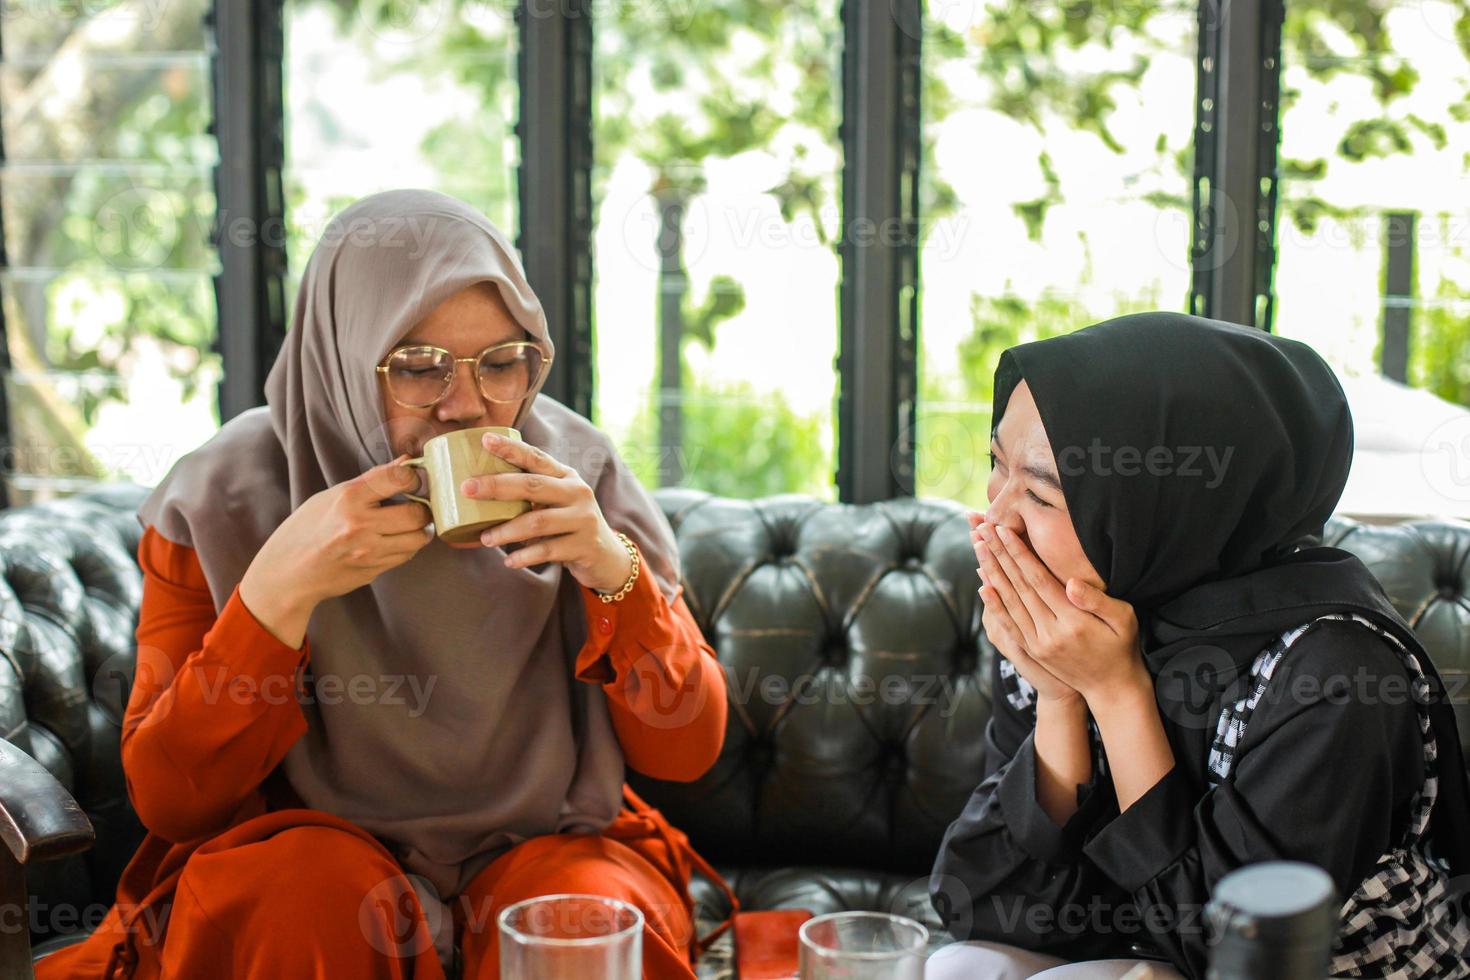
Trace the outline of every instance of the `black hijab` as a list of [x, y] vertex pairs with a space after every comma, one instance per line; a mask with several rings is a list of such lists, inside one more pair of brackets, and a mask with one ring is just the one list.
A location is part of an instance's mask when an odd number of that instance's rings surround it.
[[1069, 334], [1013, 347], [1002, 354], [995, 372], [993, 425], [998, 425], [1016, 384], [1026, 380], [1053, 449], [1064, 495], [1079, 542], [1112, 597], [1132, 603], [1140, 619], [1145, 658], [1165, 713], [1178, 720], [1181, 710], [1212, 721], [1224, 701], [1237, 699], [1256, 653], [1282, 632], [1329, 613], [1359, 613], [1392, 633], [1419, 660], [1434, 694], [1429, 710], [1438, 746], [1439, 794], [1430, 823], [1431, 848], [1457, 874], [1470, 872], [1470, 792], [1455, 717], [1442, 680], [1426, 651], [1361, 560], [1346, 551], [1317, 545], [1345, 485], [1353, 450], [1352, 422], [1345, 396], [1333, 372], [1310, 347], [1260, 330], [1181, 314], [1154, 312], [1119, 317]]

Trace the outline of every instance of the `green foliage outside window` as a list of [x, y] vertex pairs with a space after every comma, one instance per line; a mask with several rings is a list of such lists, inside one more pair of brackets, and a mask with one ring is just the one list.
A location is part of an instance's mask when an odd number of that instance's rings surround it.
[[[124, 158], [157, 164], [124, 180], [83, 166], [42, 180], [12, 170], [5, 205], [12, 262], [62, 270], [44, 282], [7, 281], [5, 298], [13, 356], [35, 383], [11, 387], [18, 440], [78, 446], [104, 404], [126, 397], [121, 379], [148, 342], [162, 350], [170, 371], [192, 390], [218, 362], [207, 347], [215, 329], [208, 222], [213, 214], [207, 75], [188, 59], [141, 72], [99, 76], [78, 89], [60, 89], [54, 72], [63, 57], [199, 50], [201, 5], [180, 3], [150, 7], [158, 19], [128, 35], [83, 18], [48, 23], [32, 16], [7, 20], [5, 98], [8, 153], [12, 160]], [[683, 203], [702, 193], [705, 163], [780, 139], [796, 144], [786, 176], [770, 189], [785, 216], [824, 215], [833, 202], [800, 146], [835, 142], [837, 116], [831, 29], [837, 10], [777, 0], [722, 0], [694, 5], [611, 5], [596, 150], [600, 171], [622, 154], [634, 154], [651, 168], [650, 193]], [[990, 85], [992, 109], [1038, 130], [1057, 120], [1120, 151], [1116, 120], [1121, 94], [1137, 82], [1146, 62], [1092, 72], [1080, 53], [1143, 32], [1151, 19], [1180, 9], [1158, 0], [1122, 4], [1009, 2], [976, 7], [976, 20], [957, 28], [934, 22], [925, 38], [926, 60], [963, 58]], [[1308, 232], [1323, 218], [1376, 218], [1317, 191], [1339, 166], [1438, 148], [1470, 119], [1470, 90], [1462, 88], [1436, 118], [1400, 109], [1421, 80], [1416, 66], [1393, 50], [1385, 0], [1288, 1], [1285, 50], [1316, 79], [1354, 79], [1368, 86], [1331, 155], [1283, 160], [1282, 221]], [[825, 423], [739, 385], [712, 384], [681, 367], [664, 379], [682, 407], [681, 442], [689, 482], [718, 492], [749, 495], [780, 490], [821, 491], [831, 480], [817, 434]], [[957, 364], [960, 382], [920, 379], [930, 417], [951, 418], [970, 441], [988, 436], [989, 379], [996, 354], [1007, 346], [1152, 304], [1182, 309], [1182, 296], [1142, 296], [1119, 282], [1116, 300], [1100, 305], [1065, 296], [973, 295], [968, 337], [953, 351], [925, 350], [925, 366]], [[496, 127], [515, 96], [505, 33], [470, 17], [381, 67], [385, 70], [445, 74], [475, 91]], [[1410, 380], [1463, 404], [1470, 404], [1470, 283], [1443, 279], [1416, 312]], [[483, 118], [438, 127], [421, 146], [450, 189], [499, 217], [514, 199], [504, 142]], [[707, 297], [685, 294], [659, 327], [708, 350], [740, 301], [742, 284], [729, 278]], [[1052, 146], [1036, 155], [1041, 192], [1015, 209], [1034, 238], [1069, 191]], [[402, 12], [330, 0], [344, 28], [342, 44], [364, 44]], [[688, 107], [641, 116], [642, 107], [616, 100], [636, 72], [662, 92], [699, 91]], [[925, 126], [939, 124], [957, 105], [943, 80], [925, 72]], [[923, 204], [926, 227], [956, 208], [953, 189], [931, 180]], [[928, 480], [921, 493], [971, 496], [983, 472]], [[633, 437], [641, 446], [661, 445], [656, 392]], [[1470, 0], [1444, 0], [1456, 11], [1454, 44], [1470, 53]], [[800, 95], [794, 116], [769, 113], [770, 93], [794, 82]], [[1160, 145], [1156, 152], [1188, 186], [1191, 155]], [[298, 230], [289, 245], [297, 269], [314, 241]], [[46, 382], [52, 370], [101, 379], [98, 384]], [[1153, 202], [1161, 209], [1189, 210], [1183, 196], [1163, 195]], [[737, 52], [752, 52], [743, 75], [727, 71]], [[461, 0], [440, 13], [458, 19], [475, 7]], [[1299, 93], [1282, 92], [1283, 113], [1289, 113]]]

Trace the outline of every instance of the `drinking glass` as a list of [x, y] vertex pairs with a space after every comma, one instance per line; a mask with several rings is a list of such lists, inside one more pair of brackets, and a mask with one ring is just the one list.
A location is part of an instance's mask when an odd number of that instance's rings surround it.
[[929, 931], [921, 924], [901, 915], [860, 911], [825, 914], [808, 920], [800, 927], [800, 980], [921, 980]]
[[498, 914], [500, 968], [502, 980], [640, 980], [642, 973], [642, 948], [643, 914], [636, 906], [610, 897], [582, 894], [552, 894], [532, 898], [507, 906]]

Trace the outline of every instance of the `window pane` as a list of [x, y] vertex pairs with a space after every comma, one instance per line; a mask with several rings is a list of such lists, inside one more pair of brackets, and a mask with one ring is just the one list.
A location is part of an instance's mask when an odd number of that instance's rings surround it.
[[0, 109], [7, 159], [0, 176], [8, 265], [0, 273], [0, 292], [13, 368], [6, 385], [14, 447], [5, 467], [14, 503], [57, 495], [97, 477], [125, 478], [149, 485], [217, 429], [218, 358], [210, 350], [216, 328], [212, 276], [218, 264], [208, 235], [215, 208], [211, 177], [218, 150], [207, 129], [212, 108], [202, 22], [206, 0], [160, 5], [125, 2], [67, 17], [23, 4], [4, 22], [6, 59], [0, 63]]
[[[1289, 2], [1283, 45], [1280, 206], [1275, 325], [1278, 333], [1307, 341], [1347, 374], [1373, 374], [1378, 370], [1385, 309], [1407, 305], [1412, 325], [1409, 380], [1453, 401], [1470, 405], [1470, 240], [1465, 203], [1470, 197], [1467, 168], [1470, 152], [1470, 69], [1460, 4], [1431, 0], [1339, 6], [1319, 0]], [[1389, 250], [1402, 248], [1413, 257], [1412, 293], [1398, 300], [1385, 297], [1385, 273]], [[1390, 231], [1389, 214], [1413, 215], [1413, 236]]]
[[453, 195], [478, 207], [509, 236], [515, 237], [515, 175], [516, 47], [512, 5], [495, 3], [367, 3], [344, 7], [321, 0], [288, 0], [285, 7], [286, 196], [291, 297], [314, 247], [332, 216], [362, 196], [392, 188], [427, 188]]
[[[1470, 38], [1463, 3], [1436, 0], [1380, 0], [1343, 7], [1317, 0], [1288, 2], [1283, 39], [1281, 166], [1275, 330], [1310, 343], [1337, 368], [1355, 418], [1355, 459], [1338, 510], [1367, 518], [1409, 515], [1470, 517], [1470, 482], [1465, 471], [1470, 385], [1470, 260], [1467, 168], [1470, 164]], [[1379, 375], [1384, 366], [1422, 391], [1411, 391]], [[1392, 323], [1394, 342], [1384, 345]]]
[[99, 55], [130, 57], [167, 52], [202, 54], [206, 47], [203, 14], [208, 5], [200, 0], [168, 4], [135, 0], [59, 4], [24, 0], [7, 5], [4, 27], [4, 49], [7, 62], [24, 62], [38, 59], [53, 65], [64, 65], [69, 57], [93, 58]]
[[993, 370], [1000, 351], [1017, 343], [1062, 333], [1120, 314], [1151, 309], [1186, 310], [1188, 301], [1197, 16], [1192, 6], [1168, 2], [1133, 4], [1037, 4], [1016, 0], [952, 3], [935, 1], [926, 7], [923, 103], [926, 144], [921, 177], [922, 204], [920, 354], [921, 372], [916, 493], [985, 505]]
[[784, 4], [609, 5], [597, 29], [594, 67], [596, 252], [596, 419], [647, 485], [680, 484], [743, 497], [786, 491], [833, 497], [833, 429], [839, 262], [835, 246], [838, 221], [840, 28], [836, 0], [797, 0]]

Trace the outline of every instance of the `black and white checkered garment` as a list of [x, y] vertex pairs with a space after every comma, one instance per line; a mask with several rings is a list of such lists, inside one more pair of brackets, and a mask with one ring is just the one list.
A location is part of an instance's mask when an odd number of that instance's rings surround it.
[[[1470, 922], [1452, 891], [1446, 867], [1424, 854], [1422, 841], [1438, 791], [1437, 750], [1427, 706], [1430, 699], [1429, 683], [1416, 657], [1399, 640], [1366, 618], [1353, 614], [1330, 614], [1317, 619], [1357, 622], [1388, 640], [1401, 657], [1410, 677], [1424, 745], [1425, 780], [1411, 804], [1413, 815], [1403, 840], [1380, 857], [1374, 870], [1340, 908], [1340, 931], [1329, 972], [1335, 977], [1372, 977], [1392, 980], [1463, 980], [1470, 977]], [[1274, 672], [1291, 645], [1314, 624], [1310, 623], [1289, 630], [1270, 644], [1253, 661], [1248, 695], [1223, 708], [1208, 760], [1207, 774], [1213, 785], [1229, 777], [1243, 733]]]

